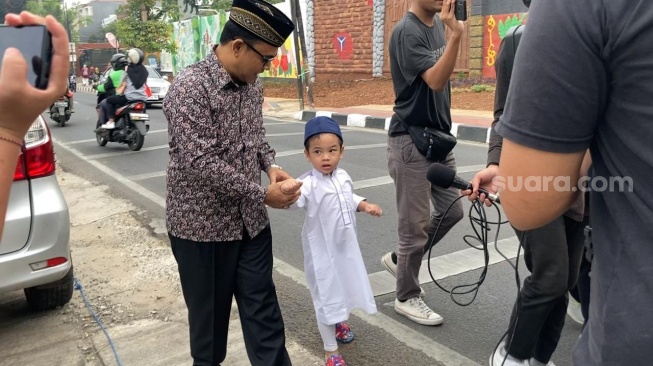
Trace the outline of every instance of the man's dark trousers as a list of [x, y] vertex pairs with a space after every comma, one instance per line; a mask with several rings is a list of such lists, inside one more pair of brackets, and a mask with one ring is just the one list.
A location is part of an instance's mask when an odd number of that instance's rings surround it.
[[232, 301], [232, 296], [236, 298], [246, 348], [250, 362], [255, 366], [285, 366], [291, 364], [285, 345], [284, 326], [272, 277], [272, 268], [273, 260], [271, 231], [269, 225], [253, 239], [248, 236], [246, 229], [242, 241], [218, 242], [196, 242], [177, 238], [169, 234], [172, 250], [178, 265], [183, 294], [188, 309], [191, 353], [195, 366], [218, 366], [226, 357], [227, 339]]
[[585, 224], [565, 216], [560, 216], [552, 222], [538, 229], [523, 232], [515, 230], [524, 250], [524, 260], [528, 269], [532, 274], [525, 279], [519, 297], [519, 308], [515, 307], [512, 314], [506, 342], [510, 342], [507, 353], [519, 359], [528, 359], [532, 357], [543, 363], [548, 363], [558, 343], [565, 319], [568, 302], [567, 291], [575, 286], [584, 247], [584, 230]]

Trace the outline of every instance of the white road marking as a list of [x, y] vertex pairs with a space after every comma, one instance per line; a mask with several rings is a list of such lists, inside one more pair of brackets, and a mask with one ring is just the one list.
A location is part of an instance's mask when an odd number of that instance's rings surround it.
[[[444, 255], [438, 256], [431, 259], [431, 268], [435, 279], [438, 280], [457, 275], [484, 267], [484, 253], [474, 248], [468, 248]], [[394, 292], [396, 288], [396, 280], [394, 276], [385, 270], [368, 275], [370, 280], [374, 296], [382, 295]], [[516, 257], [519, 246], [519, 242], [516, 236], [497, 241], [497, 247], [507, 258], [512, 259]], [[428, 271], [428, 259], [422, 262], [419, 275], [419, 280], [420, 284], [431, 283], [432, 281]], [[506, 260], [494, 249], [494, 243], [488, 243], [489, 261], [489, 265], [495, 264]]]

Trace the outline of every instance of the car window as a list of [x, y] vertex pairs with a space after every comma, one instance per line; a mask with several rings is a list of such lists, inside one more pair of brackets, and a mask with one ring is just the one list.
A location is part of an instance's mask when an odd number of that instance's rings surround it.
[[153, 68], [149, 66], [145, 66], [148, 72], [148, 78], [155, 78], [160, 79], [162, 78]]

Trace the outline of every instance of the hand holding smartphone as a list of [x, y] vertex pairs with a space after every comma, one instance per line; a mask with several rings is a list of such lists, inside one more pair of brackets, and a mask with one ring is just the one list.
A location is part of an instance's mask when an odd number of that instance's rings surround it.
[[466, 0], [455, 0], [455, 8], [454, 10], [455, 18], [460, 21], [466, 21], [467, 19], [467, 4]]
[[6, 14], [5, 19], [5, 26], [0, 26], [0, 134], [6, 138], [10, 137], [13, 141], [22, 141], [31, 124], [64, 92], [68, 81], [69, 60], [68, 37], [65, 29], [53, 16], [41, 17], [25, 11], [18, 14]]
[[[0, 55], [4, 55], [5, 51], [10, 47], [18, 49], [26, 60], [28, 67], [28, 80], [31, 85], [39, 89], [47, 89], [52, 55], [52, 44], [51, 35], [45, 25], [28, 25], [15, 27], [2, 24], [0, 27]], [[0, 71], [2, 67], [0, 64]]]

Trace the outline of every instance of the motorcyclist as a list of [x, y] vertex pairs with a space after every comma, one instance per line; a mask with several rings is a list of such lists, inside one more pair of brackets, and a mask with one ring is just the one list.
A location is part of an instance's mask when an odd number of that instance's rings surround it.
[[69, 76], [69, 81], [70, 89], [72, 92], [76, 92], [76, 78], [73, 72], [71, 72]]
[[109, 96], [116, 95], [115, 90], [120, 83], [122, 79], [124, 73], [124, 69], [128, 63], [127, 59], [125, 55], [121, 53], [118, 53], [113, 55], [110, 61], [111, 68], [112, 70], [109, 74], [105, 83], [92, 87], [98, 91], [97, 99], [97, 103], [98, 109], [100, 103]]
[[[68, 109], [71, 113], [75, 113], [73, 97], [74, 95], [72, 91], [71, 90], [71, 86], [70, 79], [66, 85], [66, 87], [65, 91], [63, 95], [67, 97]], [[56, 100], [51, 106], [50, 108], [57, 102]]]
[[143, 64], [144, 58], [144, 54], [139, 48], [132, 48], [127, 53], [127, 59], [128, 63], [117, 91], [124, 88], [124, 92], [120, 95], [109, 96], [100, 103], [100, 117], [102, 122], [106, 122], [100, 127], [103, 129], [115, 129], [114, 119], [117, 108], [130, 102], [135, 101], [147, 101], [146, 86], [148, 72]]

